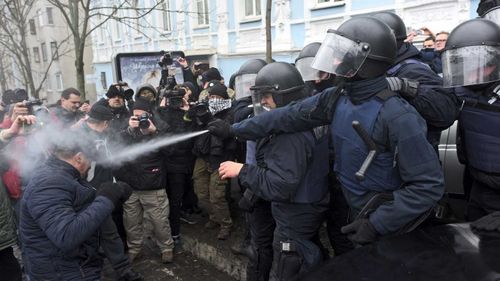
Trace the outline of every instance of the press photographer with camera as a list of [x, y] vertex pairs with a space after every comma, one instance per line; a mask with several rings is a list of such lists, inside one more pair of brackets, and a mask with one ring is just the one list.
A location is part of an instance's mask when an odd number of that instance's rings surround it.
[[[198, 137], [195, 141], [193, 152], [197, 157], [193, 173], [194, 189], [200, 201], [208, 207], [209, 219], [205, 226], [208, 229], [220, 227], [217, 238], [220, 240], [225, 240], [229, 238], [231, 232], [232, 222], [228, 205], [225, 196], [225, 188], [228, 180], [222, 180], [219, 175], [218, 170], [220, 163], [229, 160], [233, 160], [236, 148], [236, 141], [233, 137], [225, 138], [217, 137], [210, 134], [205, 134]], [[210, 120], [222, 120], [230, 124], [233, 122], [233, 114], [231, 108], [232, 103], [227, 92], [227, 88], [223, 84], [216, 80], [208, 82], [208, 101], [194, 106], [189, 115], [194, 119], [196, 125], [201, 129], [206, 129], [207, 125]], [[203, 106], [209, 110], [204, 110]]]
[[128, 83], [119, 81], [120, 82], [110, 85], [106, 94], [106, 98], [103, 98], [96, 102], [96, 104], [100, 104], [108, 108], [113, 114], [113, 118], [110, 122], [108, 131], [111, 136], [117, 136], [119, 132], [125, 130], [128, 126], [128, 121], [131, 115], [131, 109], [133, 105], [133, 101], [132, 100], [134, 93], [133, 89], [128, 88]]
[[[167, 172], [167, 192], [170, 203], [170, 216], [169, 218], [175, 245], [174, 251], [176, 254], [182, 252], [182, 246], [180, 232], [181, 208], [185, 194], [192, 189], [192, 175], [195, 158], [192, 152], [194, 141], [192, 138], [161, 149], [165, 156], [165, 161]], [[191, 90], [183, 85], [176, 85], [173, 90], [167, 90], [160, 104], [159, 111], [161, 119], [169, 125], [167, 132], [175, 135], [192, 132], [193, 128], [192, 122], [187, 122], [184, 117], [189, 108], [189, 101]], [[195, 221], [189, 220], [190, 224]]]
[[[165, 190], [166, 184], [166, 172], [162, 152], [158, 150], [141, 155], [139, 158], [125, 164], [115, 173], [115, 177], [119, 180], [125, 182], [131, 186], [133, 190], [131, 197], [123, 204], [124, 216], [124, 223], [127, 234], [127, 242], [129, 250], [129, 257], [132, 262], [142, 250], [144, 232], [143, 225], [143, 218], [147, 215], [153, 226], [153, 232], [159, 248], [161, 249], [162, 262], [167, 263], [172, 262], [173, 258], [173, 250], [174, 244], [172, 239], [170, 226], [168, 218], [169, 214], [169, 201]], [[129, 126], [123, 133], [123, 139], [126, 144], [131, 145], [150, 141], [156, 138], [160, 133], [164, 133], [156, 125], [152, 110], [150, 101], [141, 98], [137, 98], [134, 104], [133, 113], [129, 120]]]

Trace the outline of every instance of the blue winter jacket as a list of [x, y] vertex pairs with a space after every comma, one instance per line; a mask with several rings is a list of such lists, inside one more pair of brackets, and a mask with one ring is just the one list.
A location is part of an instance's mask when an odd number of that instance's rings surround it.
[[102, 267], [102, 259], [98, 253], [98, 229], [101, 224], [111, 213], [114, 207], [113, 203], [108, 199], [102, 196], [95, 197], [95, 189], [80, 177], [80, 173], [72, 166], [67, 163], [51, 156], [39, 170], [34, 173], [26, 188], [21, 201], [20, 236], [22, 242], [23, 260], [27, 274], [31, 280], [99, 280]]

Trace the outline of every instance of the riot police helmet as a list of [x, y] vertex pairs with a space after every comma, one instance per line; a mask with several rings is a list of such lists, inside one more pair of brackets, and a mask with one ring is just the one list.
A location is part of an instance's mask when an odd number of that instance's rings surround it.
[[295, 61], [295, 65], [297, 69], [300, 73], [304, 81], [309, 81], [320, 80], [320, 73], [318, 70], [311, 67], [312, 62], [318, 51], [322, 43], [317, 42], [313, 42], [305, 46], [301, 51]]
[[304, 83], [299, 72], [295, 67], [288, 63], [282, 62], [273, 62], [263, 67], [258, 73], [255, 80], [255, 84], [250, 88], [252, 92], [252, 100], [254, 107], [254, 112], [257, 115], [267, 108], [262, 108], [261, 101], [264, 95], [271, 95], [277, 107], [282, 107], [290, 103], [290, 102], [304, 98], [306, 94], [304, 90]]
[[483, 18], [490, 20], [500, 25], [500, 0], [481, 0], [478, 6], [477, 11], [478, 15]]
[[318, 52], [313, 62], [312, 67], [325, 72], [356, 80], [360, 80], [372, 78], [383, 75], [394, 62], [397, 54], [397, 48], [396, 39], [393, 31], [383, 22], [373, 17], [362, 16], [352, 18], [341, 24], [337, 30], [330, 29]]
[[457, 26], [449, 35], [446, 45], [442, 54], [443, 76], [443, 84], [445, 87], [468, 86], [484, 84], [500, 80], [500, 26], [489, 20], [479, 18], [464, 22]]
[[397, 43], [397, 48], [399, 49], [404, 42], [404, 41], [407, 37], [406, 31], [406, 27], [403, 21], [397, 14], [389, 12], [382, 12], [372, 15], [376, 18], [388, 25], [393, 31], [395, 35]]
[[263, 68], [267, 64], [265, 60], [259, 59], [250, 59], [245, 62], [234, 75], [234, 84], [235, 96], [236, 100], [247, 97], [251, 96], [250, 87], [255, 84], [255, 79], [259, 70]]

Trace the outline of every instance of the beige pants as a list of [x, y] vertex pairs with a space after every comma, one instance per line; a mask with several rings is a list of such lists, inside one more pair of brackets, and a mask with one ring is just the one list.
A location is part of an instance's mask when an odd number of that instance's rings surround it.
[[173, 249], [173, 240], [171, 234], [171, 230], [168, 219], [169, 215], [169, 202], [165, 189], [160, 190], [142, 191], [134, 191], [128, 200], [124, 203], [123, 208], [124, 225], [127, 233], [127, 242], [129, 249], [129, 253], [136, 254], [140, 252], [143, 246], [144, 226], [143, 221], [145, 216], [152, 223], [154, 236], [161, 251], [162, 252]]
[[194, 189], [200, 201], [204, 202], [208, 201], [209, 204], [208, 209], [209, 215], [211, 220], [219, 224], [223, 228], [229, 228], [232, 226], [232, 222], [228, 204], [225, 198], [225, 188], [227, 181], [225, 180], [221, 180], [218, 170], [213, 171], [209, 168], [209, 164], [205, 160], [198, 158], [195, 163], [193, 174], [193, 179]]

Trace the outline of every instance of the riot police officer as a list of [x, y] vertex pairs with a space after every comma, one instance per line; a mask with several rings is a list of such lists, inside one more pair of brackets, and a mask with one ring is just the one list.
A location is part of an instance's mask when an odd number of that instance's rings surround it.
[[333, 86], [334, 76], [328, 73], [325, 73], [311, 67], [311, 64], [315, 56], [321, 45], [322, 44], [318, 42], [314, 42], [305, 46], [301, 51], [295, 61], [295, 65], [302, 77], [305, 83], [306, 90], [309, 95], [313, 95], [319, 93], [328, 88]]
[[446, 129], [452, 125], [458, 116], [459, 107], [460, 103], [454, 94], [452, 90], [443, 88], [442, 78], [437, 75], [426, 63], [421, 60], [419, 51], [415, 46], [408, 42], [403, 42], [406, 38], [406, 27], [402, 19], [394, 13], [388, 12], [383, 12], [372, 15], [385, 23], [394, 31], [396, 38], [398, 51], [396, 59], [394, 63], [387, 71], [387, 76], [391, 90], [399, 92], [401, 96], [407, 100], [420, 114], [425, 119], [427, 126], [427, 138], [437, 152], [440, 139], [441, 131]]
[[[304, 272], [322, 261], [322, 254], [320, 248], [313, 241], [323, 220], [328, 201], [327, 177], [328, 173], [328, 137], [326, 128], [318, 128], [291, 134], [280, 134], [268, 136], [257, 141], [256, 164], [241, 164], [233, 162], [223, 162], [218, 170], [223, 178], [239, 176], [239, 181], [257, 196], [271, 202], [272, 215], [276, 222], [276, 229], [274, 233], [273, 246], [274, 252], [271, 279], [284, 280], [290, 280], [300, 272]], [[251, 88], [253, 92], [254, 108], [257, 114], [260, 110], [272, 110], [285, 106], [291, 102], [305, 97], [304, 84], [299, 72], [292, 65], [282, 62], [276, 62], [267, 65], [260, 70], [255, 80], [255, 85]]]
[[[424, 216], [442, 196], [444, 191], [443, 176], [437, 155], [426, 139], [426, 127], [425, 122], [411, 105], [388, 89], [385, 73], [395, 61], [397, 52], [396, 39], [390, 28], [382, 22], [372, 17], [356, 17], [345, 22], [336, 30], [330, 30], [317, 55], [313, 64], [314, 68], [340, 76], [346, 79], [343, 87], [331, 88], [319, 94], [284, 108], [280, 108], [233, 125], [229, 127], [219, 122], [209, 124], [209, 130], [214, 134], [232, 134], [251, 139], [259, 138], [273, 133], [302, 131], [326, 124], [330, 124], [336, 153], [334, 168], [352, 212], [355, 216], [375, 196], [386, 192], [392, 199], [374, 208], [373, 212], [363, 214], [343, 229], [354, 243], [362, 244], [374, 241], [381, 235], [392, 234], [407, 230], [409, 225], [416, 226], [412, 223]], [[355, 173], [360, 167], [368, 154], [367, 146], [351, 125], [354, 120], [359, 121], [375, 144], [377, 155], [367, 170], [363, 182], [355, 178]]]
[[464, 105], [459, 117], [459, 155], [466, 163], [472, 179], [472, 187], [467, 209], [467, 220], [474, 220], [496, 211], [500, 211], [500, 133], [498, 129], [500, 125], [500, 27], [493, 22], [485, 19], [473, 19], [458, 25], [449, 36], [443, 55], [443, 76], [444, 86], [449, 87], [464, 86], [455, 90], [464, 100]]

